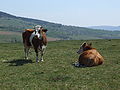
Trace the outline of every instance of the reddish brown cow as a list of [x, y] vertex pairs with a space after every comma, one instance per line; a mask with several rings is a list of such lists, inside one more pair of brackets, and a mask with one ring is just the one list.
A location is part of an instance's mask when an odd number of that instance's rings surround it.
[[32, 47], [33, 47], [36, 53], [36, 62], [39, 62], [38, 55], [39, 50], [41, 54], [41, 59], [39, 60], [43, 61], [43, 56], [45, 49], [47, 45], [47, 39], [46, 35], [47, 29], [45, 29], [40, 26], [36, 26], [34, 31], [34, 29], [26, 29], [25, 32], [22, 33], [24, 47], [25, 57], [25, 59], [29, 59], [28, 58], [29, 49]]
[[96, 49], [91, 47], [92, 44], [83, 43], [77, 53], [80, 54], [78, 61], [79, 62], [74, 65], [77, 66], [87, 66], [88, 67], [100, 65], [102, 64], [104, 60], [102, 56], [100, 54]]

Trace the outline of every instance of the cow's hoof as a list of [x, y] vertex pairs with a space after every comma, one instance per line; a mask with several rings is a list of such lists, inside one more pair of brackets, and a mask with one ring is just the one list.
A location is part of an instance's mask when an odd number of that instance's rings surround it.
[[36, 63], [39, 63], [39, 60], [36, 60]]
[[40, 61], [43, 62], [45, 60], [41, 59]]
[[26, 57], [23, 59], [28, 60], [28, 58]]
[[74, 65], [75, 67], [79, 67], [80, 65], [77, 61]]

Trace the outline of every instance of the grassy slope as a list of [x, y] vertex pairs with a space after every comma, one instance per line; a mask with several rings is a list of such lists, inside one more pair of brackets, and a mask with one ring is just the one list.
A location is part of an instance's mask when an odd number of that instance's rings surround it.
[[120, 59], [119, 61], [120, 55], [119, 56], [120, 49], [120, 40], [93, 40], [87, 42], [92, 42], [94, 47], [98, 49], [99, 52], [103, 55], [105, 59], [105, 63], [102, 65], [94, 67], [82, 68], [76, 68], [71, 64], [77, 60], [79, 55], [76, 54], [77, 49], [79, 48], [80, 44], [84, 42], [85, 41], [63, 41], [49, 42], [46, 52], [45, 56], [44, 57], [45, 61], [38, 64], [35, 63], [35, 55], [33, 51], [31, 56], [30, 54], [30, 60], [23, 60], [23, 46], [20, 44], [0, 44], [0, 89], [3, 90], [31, 90], [39, 90], [37, 89], [44, 90], [79, 90], [77, 89], [84, 90], [119, 90], [120, 88]]

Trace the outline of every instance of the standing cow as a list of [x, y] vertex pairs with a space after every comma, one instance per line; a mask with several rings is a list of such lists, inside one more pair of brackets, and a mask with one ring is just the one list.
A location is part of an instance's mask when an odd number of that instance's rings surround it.
[[87, 66], [88, 67], [95, 66], [103, 64], [104, 59], [103, 58], [98, 51], [94, 48], [93, 49], [91, 45], [93, 44], [83, 43], [77, 53], [80, 54], [78, 61], [79, 62], [74, 65], [77, 66]]
[[36, 53], [36, 62], [39, 62], [38, 56], [39, 50], [41, 54], [40, 62], [41, 61], [43, 61], [43, 56], [45, 49], [47, 45], [47, 36], [46, 35], [47, 29], [45, 29], [39, 25], [38, 25], [34, 27], [36, 28], [34, 29], [26, 29], [25, 32], [22, 33], [24, 47], [25, 57], [25, 59], [29, 59], [28, 58], [29, 49], [32, 47], [33, 47]]

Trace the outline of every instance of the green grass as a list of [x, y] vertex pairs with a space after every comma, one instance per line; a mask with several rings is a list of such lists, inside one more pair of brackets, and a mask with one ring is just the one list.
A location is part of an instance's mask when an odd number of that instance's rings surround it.
[[0, 90], [120, 90], [120, 44], [120, 40], [90, 40], [86, 42], [92, 42], [94, 47], [100, 52], [105, 59], [105, 61], [103, 65], [97, 66], [95, 67], [77, 68], [72, 65], [77, 60], [79, 56], [76, 52], [81, 44], [85, 41], [81, 40], [77, 40], [79, 41], [61, 41], [49, 42], [48, 45], [46, 52], [44, 56], [44, 62], [36, 63], [35, 62], [35, 53], [30, 54], [30, 58], [29, 60], [25, 60], [23, 59], [24, 55], [23, 49], [23, 45], [19, 43], [15, 44], [16, 43], [4, 43], [0, 44]]

